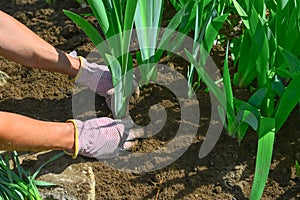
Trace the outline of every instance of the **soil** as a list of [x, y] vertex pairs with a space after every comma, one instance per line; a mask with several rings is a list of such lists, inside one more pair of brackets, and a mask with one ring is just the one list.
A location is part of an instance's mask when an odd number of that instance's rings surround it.
[[[45, 188], [39, 188], [44, 199], [94, 199], [124, 199], [248, 199], [250, 194], [253, 181], [255, 162], [257, 138], [256, 134], [250, 130], [240, 145], [224, 131], [212, 151], [206, 157], [199, 159], [198, 154], [208, 128], [210, 120], [210, 96], [201, 89], [196, 93], [201, 112], [200, 123], [192, 126], [198, 126], [198, 132], [192, 144], [182, 156], [170, 165], [161, 169], [145, 173], [125, 172], [109, 166], [103, 162], [83, 157], [79, 157], [75, 160], [66, 155], [45, 166], [37, 179], [56, 183], [57, 187]], [[73, 117], [72, 108], [72, 100], [73, 86], [66, 75], [27, 68], [0, 57], [0, 70], [6, 72], [10, 77], [5, 85], [0, 87], [0, 110], [20, 114], [41, 120], [62, 122]], [[88, 8], [82, 8], [74, 1], [59, 1], [49, 4], [44, 1], [32, 0], [1, 0], [0, 5], [1, 10], [6, 12], [13, 16], [55, 47], [68, 52], [76, 50], [79, 55], [86, 56], [94, 46], [81, 30], [74, 25], [63, 13], [63, 8], [81, 13], [89, 12]], [[300, 160], [300, 117], [296, 109], [276, 137], [271, 168], [267, 184], [262, 199], [300, 199], [300, 188], [299, 181], [296, 176], [294, 164], [296, 159]], [[144, 125], [149, 123], [148, 111], [150, 106], [159, 103], [165, 107], [168, 118], [162, 131], [156, 136], [141, 140], [133, 151], [150, 152], [157, 148], [161, 148], [169, 142], [178, 128], [178, 122], [180, 118], [180, 108], [172, 93], [158, 85], [153, 84], [142, 89], [139, 98], [132, 100], [130, 108], [131, 115], [136, 122]], [[21, 152], [20, 157], [23, 167], [33, 172], [58, 151], [48, 151], [46, 152]], [[112, 116], [102, 97], [95, 96], [97, 104], [96, 116]], [[186, 65], [178, 60], [166, 57], [163, 62], [181, 72], [186, 71]], [[224, 48], [216, 46], [212, 54], [216, 63], [221, 65], [224, 55]], [[88, 110], [79, 118], [83, 120], [92, 116], [91, 111]], [[235, 90], [236, 95], [243, 97], [248, 93], [243, 90]], [[83, 89], [79, 91], [89, 96], [94, 94], [87, 89]], [[165, 20], [171, 12], [169, 7], [166, 11]]]

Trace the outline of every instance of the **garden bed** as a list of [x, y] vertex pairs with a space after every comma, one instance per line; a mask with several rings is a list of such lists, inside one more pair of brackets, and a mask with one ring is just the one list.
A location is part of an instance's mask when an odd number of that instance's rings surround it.
[[[177, 160], [169, 166], [156, 171], [142, 174], [123, 172], [108, 166], [101, 162], [83, 157], [73, 160], [67, 155], [47, 165], [42, 171], [38, 179], [58, 183], [57, 187], [47, 188], [39, 190], [46, 199], [90, 199], [94, 193], [97, 199], [248, 199], [250, 194], [254, 175], [257, 138], [254, 132], [249, 131], [240, 146], [235, 139], [223, 132], [218, 142], [211, 152], [203, 159], [198, 158], [198, 153], [208, 128], [210, 120], [210, 96], [202, 90], [198, 90], [197, 95], [200, 106], [201, 116], [197, 135], [189, 149]], [[72, 110], [72, 85], [66, 75], [26, 68], [0, 57], [0, 68], [10, 76], [7, 84], [0, 88], [0, 110], [17, 113], [38, 119], [50, 121], [64, 121], [73, 117]], [[94, 47], [84, 33], [80, 30], [63, 14], [62, 9], [85, 12], [86, 8], [82, 8], [74, 1], [57, 1], [51, 4], [36, 0], [18, 0], [14, 1], [2, 0], [0, 4], [1, 10], [13, 16], [54, 46], [68, 52], [75, 50], [81, 55], [86, 56]], [[262, 199], [300, 199], [300, 188], [299, 181], [296, 177], [294, 165], [296, 159], [300, 160], [300, 118], [298, 110], [295, 110], [276, 138], [271, 168], [268, 181]], [[168, 115], [167, 122], [160, 134], [150, 139], [141, 140], [134, 151], [151, 151], [168, 143], [178, 126], [177, 122], [180, 117], [178, 103], [170, 92], [156, 85], [151, 85], [141, 90], [140, 98], [132, 101], [130, 109], [131, 115], [135, 121], [141, 124], [146, 124], [149, 120], [146, 114], [150, 106], [156, 103], [160, 103], [166, 108]], [[31, 169], [32, 172], [57, 152], [24, 153], [20, 157], [25, 168]], [[97, 116], [111, 116], [103, 98], [96, 96]], [[186, 71], [184, 63], [175, 59], [165, 57], [163, 63], [181, 72]], [[225, 52], [224, 48], [219, 46], [214, 48], [213, 55], [215, 62], [221, 66]], [[239, 96], [247, 95], [247, 91], [241, 89], [233, 91]], [[81, 118], [86, 119], [90, 117], [91, 113], [87, 110]], [[79, 92], [92, 95], [91, 91], [84, 89]]]

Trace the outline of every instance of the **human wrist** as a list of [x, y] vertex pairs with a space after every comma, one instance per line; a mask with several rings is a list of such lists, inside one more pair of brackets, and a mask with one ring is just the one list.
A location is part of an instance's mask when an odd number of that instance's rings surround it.
[[70, 63], [68, 64], [70, 64], [68, 76], [69, 75], [73, 77], [77, 76], [78, 73], [81, 66], [81, 62], [79, 58], [77, 57], [73, 57], [68, 54], [65, 54], [67, 57]]
[[70, 136], [71, 134], [72, 141], [69, 145], [67, 149], [65, 149], [65, 153], [69, 155], [72, 155], [73, 159], [77, 158], [78, 154], [78, 129], [77, 124], [75, 120], [67, 120], [67, 121], [66, 125], [68, 126], [68, 130], [72, 131], [71, 132]]

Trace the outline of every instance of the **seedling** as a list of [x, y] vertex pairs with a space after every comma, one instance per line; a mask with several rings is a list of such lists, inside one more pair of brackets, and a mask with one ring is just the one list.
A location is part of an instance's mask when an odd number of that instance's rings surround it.
[[64, 155], [63, 152], [56, 155], [49, 159], [49, 160], [39, 167], [37, 171], [31, 176], [29, 172], [25, 171], [20, 164], [17, 152], [12, 152], [13, 158], [14, 162], [15, 160], [17, 173], [16, 173], [10, 169], [9, 160], [8, 155], [4, 160], [0, 154], [0, 200], [10, 200], [14, 199], [27, 200], [42, 200], [37, 187], [40, 186], [45, 187], [50, 186], [54, 186], [55, 184], [45, 182], [36, 180], [36, 178], [41, 169], [47, 164]]

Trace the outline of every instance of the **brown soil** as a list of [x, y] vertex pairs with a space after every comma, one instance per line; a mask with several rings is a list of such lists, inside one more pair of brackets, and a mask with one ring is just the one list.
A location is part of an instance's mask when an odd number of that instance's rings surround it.
[[[210, 97], [200, 90], [197, 94], [200, 104], [201, 118], [197, 136], [188, 150], [177, 160], [171, 165], [156, 171], [142, 174], [125, 172], [109, 167], [105, 163], [83, 157], [73, 160], [67, 155], [49, 164], [42, 170], [38, 179], [44, 180], [56, 183], [57, 187], [39, 189], [46, 199], [91, 199], [94, 192], [97, 199], [249, 199], [254, 172], [257, 138], [254, 132], [250, 131], [239, 147], [236, 140], [230, 137], [224, 132], [211, 152], [204, 158], [198, 159], [199, 150], [209, 125], [210, 113]], [[22, 114], [37, 119], [49, 121], [64, 121], [72, 117], [72, 85], [66, 75], [27, 68], [0, 57], [1, 70], [7, 73], [10, 77], [7, 84], [0, 88], [0, 110]], [[47, 41], [56, 47], [69, 52], [75, 49], [81, 55], [87, 55], [93, 46], [87, 37], [62, 13], [62, 9], [76, 10], [83, 13], [89, 10], [85, 8], [80, 8], [75, 1], [57, 1], [49, 5], [43, 1], [33, 0], [1, 0], [0, 9], [10, 14], [23, 23]], [[300, 116], [296, 110], [276, 138], [270, 175], [262, 199], [300, 199], [300, 190], [299, 181], [296, 177], [294, 163], [296, 158], [300, 159]], [[178, 128], [179, 108], [171, 93], [156, 85], [152, 85], [142, 89], [140, 97], [131, 106], [131, 114], [135, 121], [141, 124], [147, 124], [149, 120], [148, 116], [144, 114], [148, 112], [149, 106], [159, 102], [166, 107], [168, 117], [166, 125], [158, 136], [140, 141], [136, 151], [150, 151], [166, 144]], [[31, 153], [25, 152], [20, 156], [23, 166], [33, 171], [57, 152], [47, 152]], [[97, 116], [112, 116], [102, 98], [97, 96]], [[165, 63], [180, 71], [185, 69], [175, 60], [169, 59]], [[217, 63], [221, 62], [225, 52], [217, 47], [214, 56]], [[88, 118], [90, 114], [87, 110], [82, 119]], [[79, 92], [91, 94], [89, 90], [85, 89]], [[240, 91], [235, 92], [243, 97]]]

